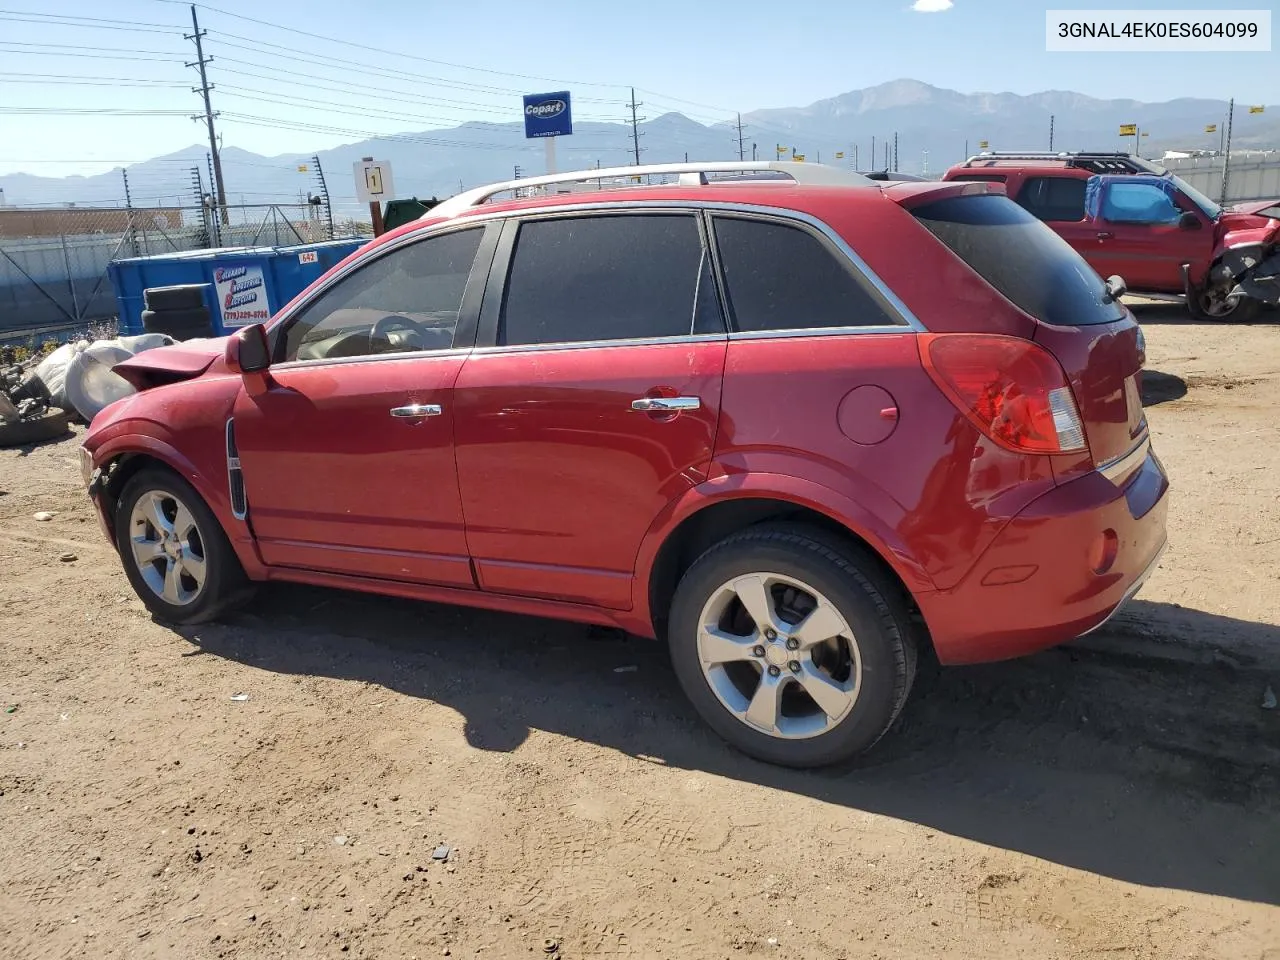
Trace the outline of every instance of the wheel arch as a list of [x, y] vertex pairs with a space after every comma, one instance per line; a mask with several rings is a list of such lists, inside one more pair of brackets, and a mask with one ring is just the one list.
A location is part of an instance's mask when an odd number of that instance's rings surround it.
[[246, 522], [237, 520], [232, 514], [227, 493], [213, 482], [188, 458], [175, 448], [161, 439], [140, 433], [120, 433], [93, 450], [94, 461], [102, 472], [103, 479], [99, 487], [100, 511], [113, 543], [115, 538], [114, 519], [119, 496], [130, 479], [148, 467], [156, 467], [170, 471], [190, 484], [205, 503], [222, 529], [247, 574], [256, 580], [266, 571]]
[[875, 564], [885, 583], [900, 590], [909, 606], [918, 613], [915, 595], [936, 589], [924, 569], [910, 556], [888, 529], [858, 504], [822, 486], [799, 478], [754, 476], [733, 478], [733, 489], [724, 489], [729, 478], [702, 484], [677, 501], [651, 529], [641, 549], [637, 570], [633, 609], [660, 639], [664, 634], [669, 602], [684, 571], [710, 546], [736, 532], [765, 522], [788, 522], [809, 528], [826, 540], [851, 545]]

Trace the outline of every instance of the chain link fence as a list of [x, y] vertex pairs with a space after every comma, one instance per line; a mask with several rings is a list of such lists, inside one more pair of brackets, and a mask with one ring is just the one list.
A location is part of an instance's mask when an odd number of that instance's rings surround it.
[[0, 208], [0, 340], [49, 332], [84, 328], [90, 323], [115, 317], [117, 301], [106, 269], [111, 260], [223, 247], [286, 246], [332, 240], [336, 234], [324, 207], [309, 203], [291, 204], [249, 204], [213, 210], [203, 206], [181, 206], [98, 208]]

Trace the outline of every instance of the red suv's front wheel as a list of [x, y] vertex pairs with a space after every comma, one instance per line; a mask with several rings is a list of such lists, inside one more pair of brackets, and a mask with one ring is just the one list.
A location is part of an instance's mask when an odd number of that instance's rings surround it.
[[707, 723], [737, 748], [764, 761], [797, 767], [819, 766], [845, 760], [871, 747], [885, 733], [905, 703], [914, 675], [916, 656], [905, 605], [858, 549], [797, 527], [770, 525], [745, 530], [713, 546], [689, 568], [678, 586], [669, 621], [669, 641], [675, 670], [685, 691]]

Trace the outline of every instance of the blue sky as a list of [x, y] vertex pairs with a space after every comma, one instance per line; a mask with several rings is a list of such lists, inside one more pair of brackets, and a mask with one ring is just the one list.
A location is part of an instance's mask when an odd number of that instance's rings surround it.
[[[1045, 8], [1204, 9], [1223, 4], [1174, 0], [1078, 3], [1019, 0], [958, 0], [941, 12], [916, 12], [910, 0], [825, 0], [807, 7], [755, 0], [715, 4], [539, 4], [506, 0], [430, 4], [408, 0], [308, 0], [304, 3], [221, 0], [201, 9], [215, 94], [223, 142], [267, 155], [310, 151], [385, 133], [444, 127], [468, 120], [495, 122], [519, 119], [519, 93], [567, 87], [575, 94], [575, 118], [621, 119], [632, 83], [648, 117], [677, 109], [705, 123], [730, 118], [735, 110], [802, 105], [847, 91], [905, 77], [964, 92], [1068, 89], [1099, 97], [1159, 100], [1188, 96], [1276, 101], [1278, 54], [1047, 54], [1044, 49]], [[0, 15], [0, 173], [86, 174], [198, 143], [204, 130], [185, 116], [201, 107], [184, 60], [193, 60], [188, 6], [164, 0], [7, 0]], [[162, 111], [147, 116], [15, 114], [12, 109]], [[380, 54], [319, 37], [338, 38], [381, 48]], [[247, 17], [308, 31], [308, 37], [255, 22]], [[1244, 1], [1230, 5], [1274, 10], [1277, 4]], [[945, 6], [948, 0], [918, 0], [924, 6]]]

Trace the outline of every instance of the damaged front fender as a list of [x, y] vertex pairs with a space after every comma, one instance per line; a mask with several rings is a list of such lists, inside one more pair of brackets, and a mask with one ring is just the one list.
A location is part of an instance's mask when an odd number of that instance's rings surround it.
[[1217, 290], [1221, 296], [1230, 299], [1245, 297], [1269, 304], [1280, 304], [1280, 248], [1273, 244], [1258, 242], [1236, 243], [1224, 250], [1208, 273], [1207, 286]]

